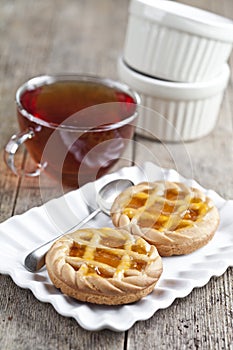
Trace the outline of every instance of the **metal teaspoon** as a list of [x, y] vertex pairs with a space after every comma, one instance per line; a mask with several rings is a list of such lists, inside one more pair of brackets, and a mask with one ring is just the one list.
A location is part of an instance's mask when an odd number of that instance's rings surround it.
[[95, 210], [80, 222], [72, 227], [68, 230], [46, 243], [38, 247], [26, 256], [24, 263], [26, 269], [31, 272], [35, 272], [39, 270], [44, 266], [45, 262], [45, 256], [47, 252], [54, 242], [59, 238], [71, 231], [79, 228], [95, 217], [98, 213], [103, 212], [108, 215], [110, 215], [110, 211], [112, 204], [114, 200], [117, 196], [119, 194], [127, 188], [134, 185], [132, 181], [127, 179], [118, 179], [110, 182], [103, 186], [97, 194], [96, 201], [99, 207]]

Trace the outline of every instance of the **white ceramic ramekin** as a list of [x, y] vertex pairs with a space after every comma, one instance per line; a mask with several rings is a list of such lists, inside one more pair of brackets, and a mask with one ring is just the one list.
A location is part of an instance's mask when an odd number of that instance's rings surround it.
[[215, 78], [205, 82], [185, 83], [170, 82], [149, 77], [135, 71], [126, 65], [121, 57], [118, 62], [118, 72], [120, 79], [138, 92], [141, 97], [141, 108], [139, 115], [137, 133], [141, 135], [146, 136], [163, 141], [170, 141], [175, 142], [195, 140], [206, 135], [212, 131], [216, 123], [224, 92], [229, 80], [230, 72], [228, 65], [226, 64], [222, 67], [222, 71]]
[[224, 17], [219, 16], [213, 13], [172, 1], [166, 0], [131, 0], [129, 11], [129, 16], [124, 49], [124, 57], [125, 61], [129, 66], [142, 73], [155, 77], [172, 81], [187, 82], [205, 81], [211, 79], [222, 70], [222, 66], [228, 59], [232, 50], [233, 36], [233, 21]]

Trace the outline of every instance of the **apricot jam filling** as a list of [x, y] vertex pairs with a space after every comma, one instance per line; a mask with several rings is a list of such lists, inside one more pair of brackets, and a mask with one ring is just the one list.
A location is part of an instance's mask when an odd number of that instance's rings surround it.
[[129, 202], [123, 210], [123, 214], [127, 215], [129, 219], [135, 218], [139, 226], [144, 227], [151, 227], [157, 230], [162, 231], [171, 229], [174, 230], [190, 227], [195, 224], [195, 222], [201, 219], [208, 211], [210, 209], [207, 200], [204, 201], [197, 196], [192, 197], [187, 197], [187, 193], [183, 191], [179, 191], [173, 188], [171, 189], [166, 189], [163, 194], [156, 194], [149, 190], [136, 193], [131, 198]]
[[[101, 237], [100, 241], [101, 243], [101, 247], [89, 245], [81, 244], [79, 242], [73, 241], [68, 254], [66, 261], [72, 266], [75, 271], [82, 271], [85, 276], [96, 275], [106, 278], [110, 278], [117, 275], [124, 275], [129, 269], [140, 271], [140, 272], [144, 270], [147, 264], [145, 257], [149, 256], [149, 252], [145, 246], [136, 243], [132, 244], [125, 248], [126, 241], [112, 237]], [[102, 246], [105, 241], [105, 247]], [[115, 246], [112, 249], [111, 246]]]

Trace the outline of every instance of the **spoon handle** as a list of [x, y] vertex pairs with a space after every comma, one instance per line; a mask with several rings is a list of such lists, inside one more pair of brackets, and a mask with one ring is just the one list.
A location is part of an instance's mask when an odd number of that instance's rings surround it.
[[31, 272], [35, 272], [41, 269], [45, 264], [45, 256], [47, 252], [53, 243], [59, 238], [71, 231], [79, 228], [85, 224], [97, 215], [101, 210], [102, 209], [98, 208], [86, 217], [80, 222], [72, 227], [70, 229], [51, 240], [38, 247], [26, 256], [24, 263], [24, 265], [27, 270]]

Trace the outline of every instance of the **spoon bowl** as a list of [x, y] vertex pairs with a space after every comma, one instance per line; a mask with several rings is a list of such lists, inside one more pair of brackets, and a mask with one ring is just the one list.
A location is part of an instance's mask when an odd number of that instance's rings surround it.
[[117, 196], [127, 188], [134, 185], [134, 184], [131, 180], [125, 179], [118, 179], [110, 182], [103, 186], [97, 194], [96, 202], [97, 202], [99, 209], [103, 212], [108, 215], [110, 215], [110, 212], [113, 202]]
[[115, 198], [123, 191], [127, 188], [134, 185], [132, 181], [128, 179], [116, 179], [106, 184], [101, 188], [97, 194], [96, 201], [98, 207], [90, 214], [81, 221], [72, 227], [70, 229], [51, 240], [38, 247], [27, 255], [24, 262], [24, 265], [27, 270], [31, 272], [35, 272], [41, 269], [45, 264], [45, 256], [47, 252], [51, 246], [57, 239], [70, 232], [81, 227], [101, 212], [103, 212], [108, 215], [110, 215], [111, 206]]

